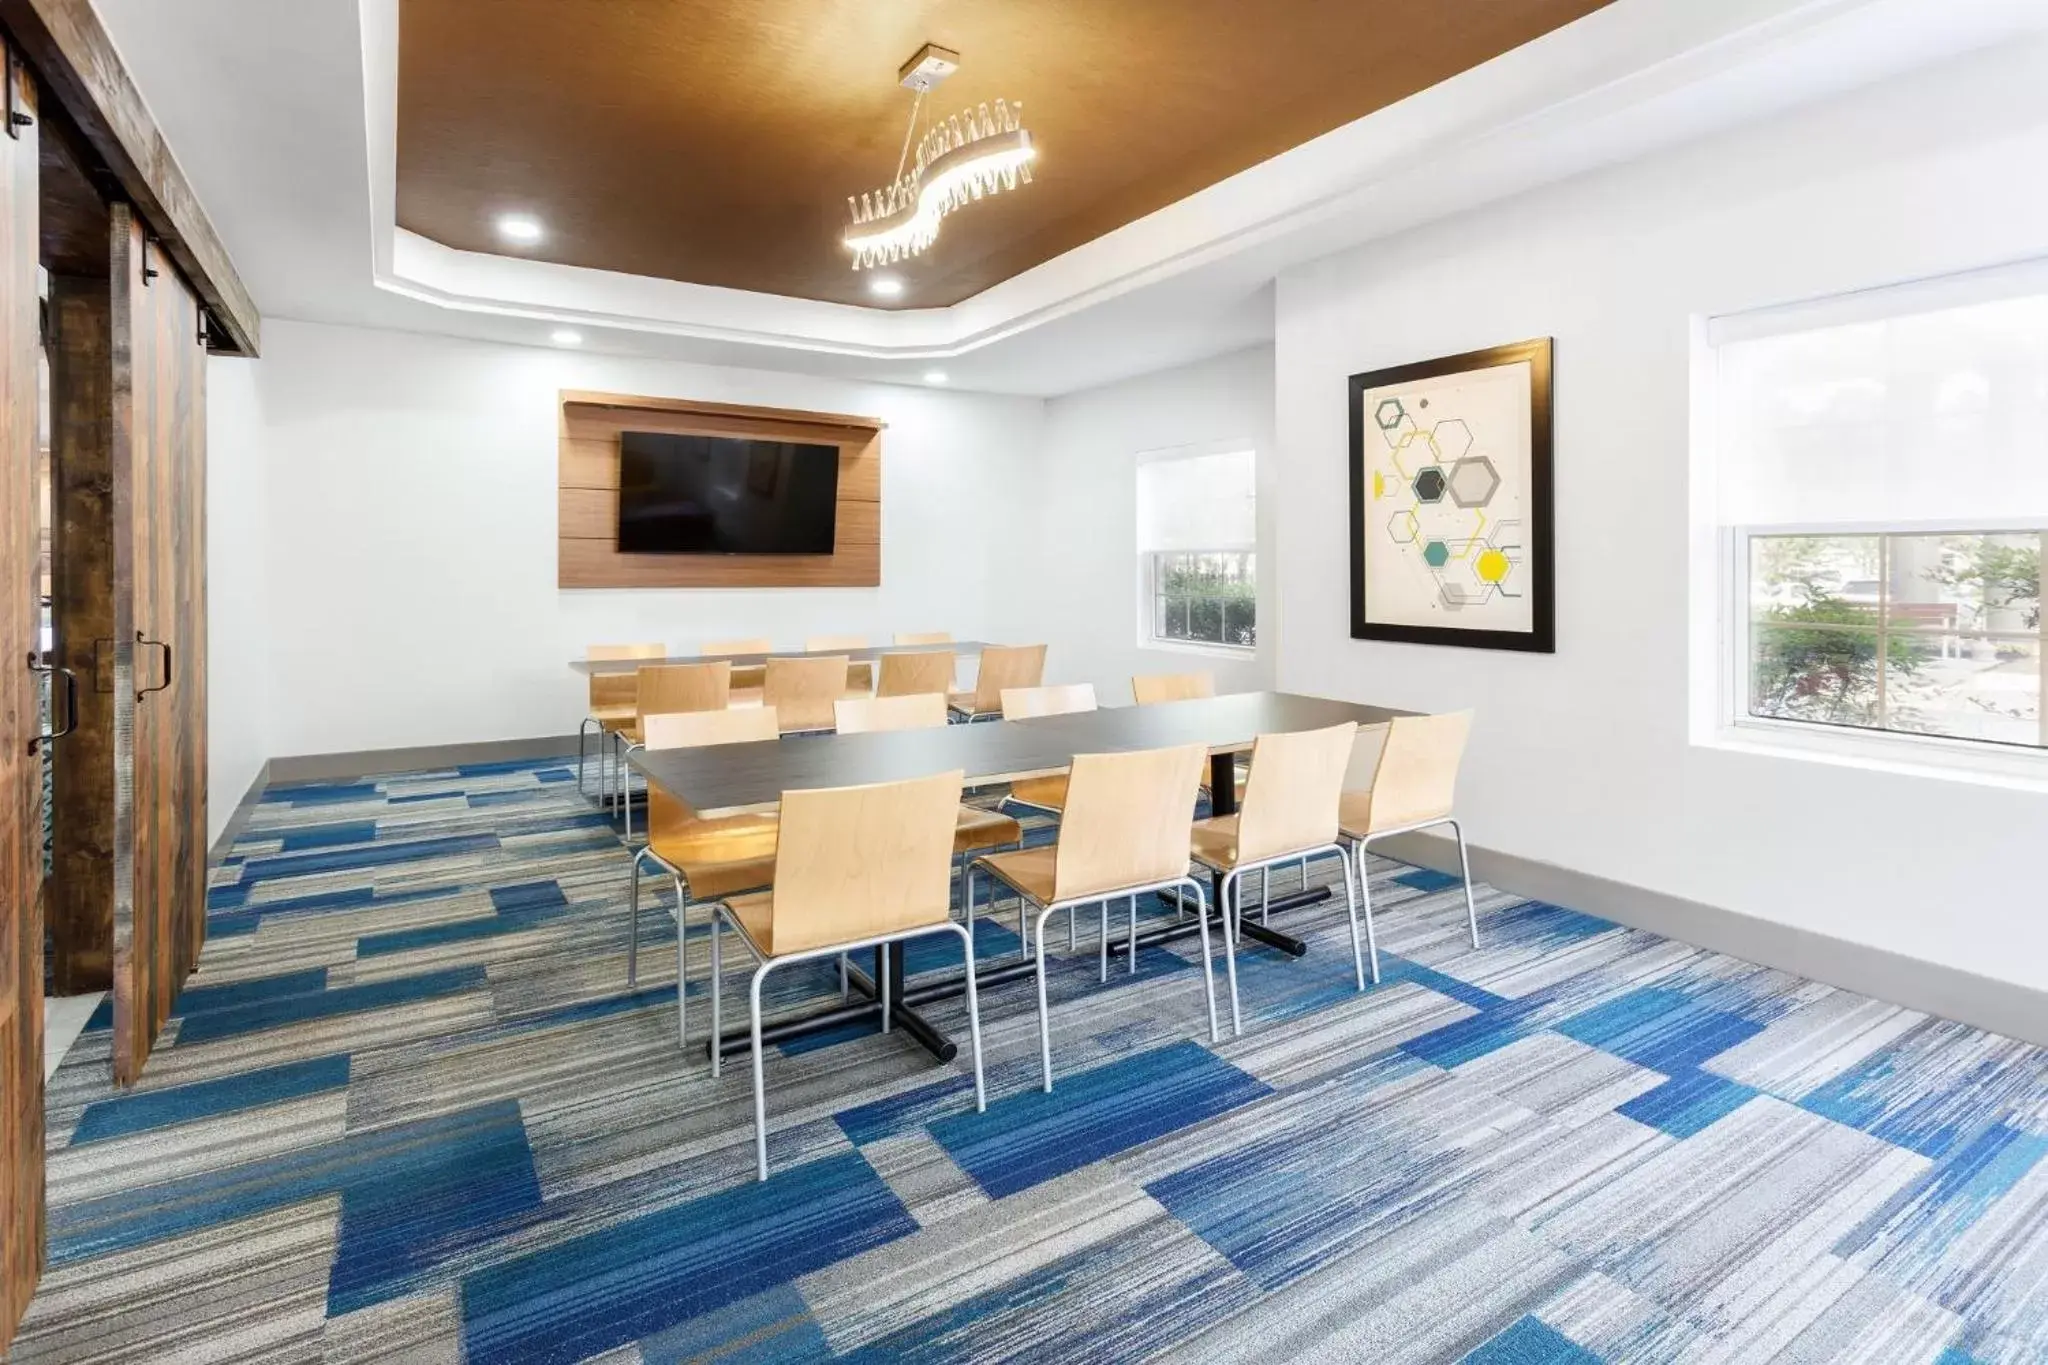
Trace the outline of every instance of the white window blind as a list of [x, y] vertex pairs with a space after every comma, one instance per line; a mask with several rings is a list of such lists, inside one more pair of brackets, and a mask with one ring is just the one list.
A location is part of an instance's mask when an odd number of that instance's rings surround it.
[[1252, 549], [1256, 542], [1255, 456], [1251, 450], [1153, 459], [1139, 464], [1137, 488], [1138, 547], [1141, 552]]
[[1719, 524], [1730, 526], [1924, 525], [1933, 523], [2048, 524], [2048, 292], [1932, 309], [1925, 289], [1901, 293], [1899, 303], [1921, 310], [1871, 318], [1871, 300], [1859, 300], [1856, 320], [1780, 334], [1723, 339], [1717, 347], [1719, 368], [1716, 496]]

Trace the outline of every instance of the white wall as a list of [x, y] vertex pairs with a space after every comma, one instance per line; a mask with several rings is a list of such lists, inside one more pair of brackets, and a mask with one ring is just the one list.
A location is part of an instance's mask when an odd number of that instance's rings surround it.
[[[278, 756], [571, 734], [584, 710], [584, 684], [566, 665], [594, 641], [661, 640], [687, 651], [703, 640], [762, 633], [793, 648], [809, 633], [948, 629], [960, 638], [1003, 638], [1004, 529], [1027, 496], [1043, 418], [1039, 400], [988, 397], [266, 319], [260, 381], [268, 471], [271, 698], [270, 754]], [[561, 591], [556, 586], [558, 392], [567, 388], [872, 414], [883, 419], [883, 583], [880, 589]]]
[[[2048, 795], [1697, 747], [1688, 735], [1689, 344], [1694, 318], [2048, 253], [2048, 48], [2013, 47], [1652, 161], [1565, 185], [1285, 274], [1278, 285], [1279, 578], [1287, 615], [1277, 674], [1282, 688], [1437, 709], [1473, 705], [1479, 716], [1463, 796], [1474, 841], [1492, 848], [2041, 988], [2048, 988], [2048, 916], [2042, 913], [2040, 852]], [[1558, 653], [1552, 657], [1356, 642], [1348, 638], [1346, 375], [1541, 335], [1555, 336]]]
[[1259, 455], [1261, 564], [1270, 564], [1273, 472], [1273, 350], [1259, 347], [1050, 400], [1033, 486], [1035, 534], [1016, 536], [1014, 549], [1028, 567], [1029, 591], [1015, 594], [1022, 634], [1049, 641], [1048, 681], [1094, 683], [1104, 704], [1128, 703], [1134, 673], [1213, 671], [1220, 690], [1254, 690], [1271, 685], [1276, 594], [1268, 577], [1260, 585], [1261, 646], [1254, 657], [1139, 647], [1143, 611], [1136, 544], [1136, 458], [1141, 452], [1246, 441]]
[[209, 843], [216, 838], [272, 753], [270, 726], [270, 616], [267, 469], [257, 382], [261, 362], [222, 357], [209, 360], [207, 372], [207, 560]]

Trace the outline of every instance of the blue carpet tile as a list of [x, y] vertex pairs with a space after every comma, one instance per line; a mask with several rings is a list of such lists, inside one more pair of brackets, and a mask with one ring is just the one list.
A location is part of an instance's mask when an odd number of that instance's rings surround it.
[[[628, 857], [617, 824], [577, 790], [573, 756], [272, 787], [209, 880], [209, 941], [137, 1088], [110, 1087], [110, 1011], [98, 1012], [48, 1088], [49, 1266], [8, 1365], [159, 1360], [417, 1363], [1210, 1360], [1566, 1365], [1706, 1361], [2048, 1365], [2048, 1053], [1549, 904], [1477, 887], [1482, 947], [1470, 948], [1456, 880], [1380, 859], [1371, 866], [1383, 980], [1358, 993], [1341, 897], [1284, 916], [1309, 949], [1297, 960], [1248, 942], [1237, 957], [1245, 1031], [1230, 1037], [1221, 963], [1214, 979], [1225, 1036], [1210, 1042], [1197, 941], [1162, 943], [1100, 983], [1096, 916], [1050, 926], [1048, 989], [1056, 1088], [1041, 1091], [1035, 990], [1028, 978], [982, 992], [989, 1107], [974, 1112], [963, 1001], [924, 1007], [962, 1051], [949, 1065], [866, 1021], [764, 1050], [773, 1178], [754, 1181], [748, 1058], [710, 1077], [703, 1047], [710, 997], [706, 916], [694, 909], [679, 940], [670, 884], [642, 881], [638, 984], [626, 983]], [[839, 1004], [837, 970], [822, 961], [771, 974], [763, 998], [770, 1016]], [[1020, 958], [1015, 904], [981, 884], [974, 942], [984, 967]], [[958, 939], [937, 933], [905, 950], [912, 983], [959, 969]], [[733, 943], [724, 1019], [743, 1028], [748, 964]], [[678, 1046], [677, 945], [688, 963], [689, 1049]], [[1032, 844], [1055, 837], [1050, 816], [1019, 810]], [[1147, 928], [1176, 920], [1171, 903], [1145, 898]]]

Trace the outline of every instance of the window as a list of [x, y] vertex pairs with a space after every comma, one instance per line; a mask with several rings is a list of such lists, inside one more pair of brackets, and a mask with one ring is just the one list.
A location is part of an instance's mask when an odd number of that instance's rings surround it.
[[2044, 718], [2040, 564], [2048, 542], [2048, 292], [1984, 299], [1978, 280], [1971, 302], [1934, 307], [1924, 285], [1900, 293], [1901, 312], [1883, 316], [1883, 296], [1854, 299], [1857, 320], [1726, 337], [1716, 346], [1717, 426], [1716, 504], [1729, 549], [1728, 718], [1737, 726], [1830, 728], [2003, 746], [2048, 747], [2048, 718]]
[[1138, 466], [1137, 531], [1140, 554], [1141, 642], [1249, 650], [1257, 645], [1255, 454], [1247, 449], [1211, 453], [1179, 453], [1142, 457]]

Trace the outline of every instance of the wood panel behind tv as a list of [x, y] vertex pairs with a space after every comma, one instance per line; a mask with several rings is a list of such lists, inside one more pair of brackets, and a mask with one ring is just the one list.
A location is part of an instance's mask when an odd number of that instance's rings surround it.
[[[622, 588], [874, 587], [880, 584], [881, 420], [866, 417], [673, 399], [565, 391], [560, 396], [558, 507], [558, 586], [563, 589]], [[673, 555], [620, 553], [615, 547], [621, 435], [626, 431], [733, 437], [834, 445], [840, 450], [834, 553], [830, 555]]]

